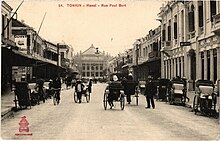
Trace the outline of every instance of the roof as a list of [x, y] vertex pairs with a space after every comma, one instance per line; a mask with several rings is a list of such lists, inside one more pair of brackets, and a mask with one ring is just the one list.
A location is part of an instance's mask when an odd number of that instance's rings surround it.
[[[97, 54], [97, 48], [95, 48], [93, 44], [89, 47], [89, 48], [82, 53], [82, 55], [93, 55]], [[101, 55], [102, 54], [99, 50], [98, 53], [99, 54]]]

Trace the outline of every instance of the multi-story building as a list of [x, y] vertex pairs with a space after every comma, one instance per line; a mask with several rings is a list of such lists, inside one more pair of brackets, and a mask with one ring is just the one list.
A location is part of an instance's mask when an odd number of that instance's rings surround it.
[[11, 72], [12, 72], [11, 64], [13, 63], [7, 58], [10, 58], [9, 54], [12, 49], [17, 49], [14, 39], [11, 33], [12, 33], [12, 28], [11, 15], [13, 9], [5, 2], [3, 0], [1, 3], [1, 11], [2, 19], [1, 36], [1, 74], [1, 92], [3, 93], [9, 90], [10, 90], [10, 86], [12, 78]]
[[161, 66], [161, 76], [170, 79], [177, 76], [186, 77], [189, 81], [189, 89], [194, 89], [194, 82], [199, 79], [206, 79], [214, 81], [214, 82], [218, 79], [220, 79], [220, 40], [219, 35], [220, 27], [219, 29], [220, 1], [210, 0], [212, 1], [169, 1], [166, 5], [161, 7], [160, 12], [158, 15], [161, 19], [162, 35], [162, 54], [161, 58], [162, 62]]
[[97, 47], [96, 49], [93, 45], [83, 52], [81, 52], [74, 57], [74, 60], [77, 65], [77, 67], [82, 78], [103, 78], [106, 74], [103, 73], [106, 72], [107, 68], [107, 61], [110, 57], [111, 56], [107, 54], [106, 55], [104, 51], [102, 52], [99, 51]]
[[133, 60], [134, 64], [133, 67], [134, 75], [135, 79], [144, 80], [146, 80], [147, 76], [150, 75], [154, 77], [152, 78], [156, 78], [160, 77], [160, 58], [161, 40], [161, 28], [160, 26], [153, 30], [150, 30], [148, 34], [144, 37], [136, 40], [136, 41], [133, 45]]

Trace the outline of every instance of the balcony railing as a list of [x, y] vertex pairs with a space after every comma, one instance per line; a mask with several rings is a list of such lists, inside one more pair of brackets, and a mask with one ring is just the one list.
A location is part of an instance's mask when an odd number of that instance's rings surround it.
[[188, 39], [191, 39], [195, 37], [195, 31], [191, 31], [193, 32], [189, 32], [188, 35]]
[[14, 47], [16, 46], [16, 43], [13, 41], [9, 39], [2, 36], [2, 41], [6, 46], [6, 44]]
[[216, 34], [220, 35], [220, 13], [218, 14], [213, 16], [213, 26], [212, 31]]
[[162, 47], [168, 47], [168, 49], [171, 45], [171, 41], [163, 41], [162, 43]]
[[149, 54], [149, 58], [159, 57], [158, 54], [160, 54], [156, 51], [151, 52]]
[[170, 41], [166, 41], [166, 46], [169, 47], [171, 46], [171, 42]]
[[199, 35], [203, 34], [204, 30], [204, 27], [199, 27], [198, 35], [199, 33]]
[[220, 13], [218, 13], [218, 14], [213, 16], [213, 23], [215, 24], [220, 23]]

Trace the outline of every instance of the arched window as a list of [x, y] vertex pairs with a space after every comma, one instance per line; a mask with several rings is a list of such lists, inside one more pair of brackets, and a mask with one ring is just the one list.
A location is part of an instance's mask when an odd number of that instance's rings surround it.
[[213, 16], [216, 15], [216, 0], [210, 0], [210, 14], [211, 22], [213, 22]]
[[198, 13], [199, 11], [198, 15], [199, 13], [198, 19], [199, 23], [199, 27], [203, 27], [203, 1], [198, 1]]
[[175, 15], [174, 18], [174, 39], [177, 39], [177, 27], [178, 29], [177, 24], [177, 15]]

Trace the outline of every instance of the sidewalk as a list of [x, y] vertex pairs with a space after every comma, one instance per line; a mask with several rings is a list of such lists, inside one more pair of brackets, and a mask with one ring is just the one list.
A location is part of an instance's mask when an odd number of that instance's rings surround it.
[[[15, 95], [13, 91], [3, 94], [1, 94], [1, 116], [2, 120], [3, 118], [8, 116], [12, 114], [13, 107], [15, 107], [14, 98], [15, 100]], [[29, 84], [30, 88], [34, 88], [35, 84], [36, 83], [31, 83]], [[64, 84], [62, 84], [62, 90], [66, 88], [66, 85]], [[48, 87], [48, 82], [46, 82], [44, 86], [47, 87]]]
[[15, 107], [15, 104], [13, 100], [14, 100], [14, 93], [13, 91], [11, 92], [6, 93], [3, 95], [1, 95], [1, 116], [2, 118], [6, 116], [9, 116], [11, 113], [13, 107]]

